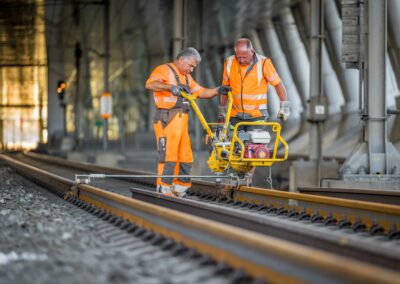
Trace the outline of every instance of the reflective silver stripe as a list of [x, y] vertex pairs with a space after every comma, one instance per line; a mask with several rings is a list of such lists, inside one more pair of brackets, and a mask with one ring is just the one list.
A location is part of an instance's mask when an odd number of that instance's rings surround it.
[[160, 97], [154, 96], [154, 99], [156, 103], [164, 102], [167, 103], [173, 102], [174, 104], [177, 100], [177, 97], [173, 96], [164, 97]]
[[259, 105], [259, 109], [262, 110], [268, 109], [267, 108], [267, 104], [261, 104], [263, 105]]
[[244, 110], [253, 110], [258, 108], [258, 106], [256, 105], [248, 105], [244, 104], [243, 107]]
[[[266, 104], [258, 105], [248, 105], [244, 104], [243, 106], [243, 110], [250, 111], [259, 109], [260, 110], [265, 110], [267, 109], [267, 105]], [[242, 109], [240, 107], [236, 107], [234, 106], [235, 109], [240, 110]]]
[[263, 77], [263, 73], [262, 66], [263, 66], [262, 61], [264, 59], [266, 59], [266, 57], [261, 55], [256, 54], [257, 60], [258, 58], [257, 65], [257, 72], [258, 88], [260, 85], [261, 81]]
[[234, 55], [233, 55], [229, 57], [228, 58], [227, 66], [227, 70], [228, 80], [229, 78], [230, 72], [232, 64], [233, 58], [234, 60]]
[[[265, 94], [243, 94], [243, 99], [260, 100], [265, 100], [267, 99], [267, 95]], [[241, 95], [239, 94], [233, 94], [233, 98], [236, 99], [240, 99], [241, 97]]]
[[[247, 110], [249, 111], [259, 109], [259, 110], [263, 110], [267, 109], [267, 105], [266, 104], [258, 105], [248, 105], [244, 104], [243, 106], [243, 110]], [[240, 109], [242, 108], [239, 107], [233, 107], [239, 110]]]
[[160, 99], [164, 102], [175, 102], [177, 101], [177, 97], [175, 96], [171, 96], [167, 97], [163, 97]]

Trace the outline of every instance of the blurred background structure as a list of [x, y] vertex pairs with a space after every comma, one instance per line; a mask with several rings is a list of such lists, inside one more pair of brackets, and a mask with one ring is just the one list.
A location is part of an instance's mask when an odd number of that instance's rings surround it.
[[[224, 59], [232, 54], [234, 41], [242, 36], [251, 39], [257, 52], [271, 58], [283, 80], [292, 105], [292, 117], [284, 126], [284, 135], [290, 146], [290, 161], [272, 170], [276, 187], [295, 190], [297, 186], [355, 186], [359, 187], [400, 188], [400, 159], [397, 151], [400, 147], [399, 89], [400, 77], [400, 1], [340, 0], [191, 0], [0, 0], [0, 145], [3, 150], [35, 149], [52, 154], [99, 163], [111, 163], [155, 171], [155, 142], [151, 122], [155, 107], [151, 94], [144, 89], [145, 80], [155, 66], [173, 59], [181, 48], [192, 46], [199, 50], [203, 59], [194, 75], [197, 81], [207, 87], [220, 86]], [[196, 150], [197, 172], [205, 172], [204, 133], [196, 117], [191, 117], [192, 146]], [[201, 108], [208, 120], [216, 119], [218, 100], [214, 99], [201, 102]], [[272, 87], [269, 91], [269, 113], [274, 118], [278, 109], [278, 99]], [[101, 100], [110, 103], [105, 93], [111, 93], [112, 112], [106, 117], [101, 115]], [[259, 171], [260, 183], [267, 173]]]

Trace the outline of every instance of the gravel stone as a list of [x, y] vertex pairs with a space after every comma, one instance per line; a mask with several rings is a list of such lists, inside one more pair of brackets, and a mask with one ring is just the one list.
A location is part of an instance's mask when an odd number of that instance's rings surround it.
[[[151, 284], [174, 283], [185, 283], [184, 275], [174, 275], [173, 271], [179, 271], [176, 266], [182, 265], [189, 270], [188, 260], [171, 256], [168, 251], [161, 251], [132, 237], [132, 242], [137, 244], [126, 247], [115, 245], [118, 234], [126, 233], [45, 191], [34, 184], [17, 175], [12, 169], [0, 166], [0, 200], [0, 283], [55, 283], [59, 284], [92, 283], [146, 283]], [[207, 277], [200, 271], [193, 281], [207, 282]], [[212, 279], [220, 283], [230, 283], [227, 279], [217, 278]]]

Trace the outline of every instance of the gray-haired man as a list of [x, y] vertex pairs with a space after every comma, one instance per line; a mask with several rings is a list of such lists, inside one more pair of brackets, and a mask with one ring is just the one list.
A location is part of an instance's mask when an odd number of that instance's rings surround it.
[[[227, 94], [227, 87], [221, 87], [209, 89], [203, 87], [193, 80], [190, 74], [201, 61], [201, 57], [197, 50], [193, 48], [187, 48], [180, 52], [177, 57], [173, 62], [157, 66], [152, 72], [146, 83], [146, 89], [153, 91], [154, 99], [157, 109], [156, 115], [153, 124], [157, 141], [157, 145], [159, 154], [158, 169], [158, 175], [164, 176], [179, 175], [189, 175], [192, 167], [193, 157], [188, 129], [188, 115], [189, 107], [180, 95], [181, 91], [193, 94], [194, 97], [207, 99], [211, 98], [218, 94]], [[157, 179], [158, 190], [163, 194], [181, 196], [185, 195], [186, 190], [191, 186], [190, 178], [186, 177], [174, 178], [165, 177]]]

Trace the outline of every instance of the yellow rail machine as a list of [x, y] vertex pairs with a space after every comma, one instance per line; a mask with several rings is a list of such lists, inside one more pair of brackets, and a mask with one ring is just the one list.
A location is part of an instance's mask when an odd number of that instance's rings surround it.
[[[196, 102], [195, 97], [182, 91], [181, 96], [186, 99], [191, 105], [206, 132], [208, 137], [207, 142], [210, 147], [210, 155], [207, 163], [213, 173], [221, 174], [231, 169], [238, 175], [238, 180], [244, 179], [250, 175], [251, 170], [255, 167], [270, 167], [276, 162], [282, 162], [286, 160], [288, 156], [288, 146], [285, 140], [281, 136], [281, 125], [276, 122], [267, 122], [263, 121], [257, 122], [240, 122], [231, 130], [229, 124], [233, 100], [231, 92], [228, 93], [227, 110], [224, 123], [207, 123]], [[283, 156], [279, 157], [277, 153], [279, 145], [284, 145], [284, 151]], [[252, 126], [253, 131], [246, 131], [238, 130], [240, 126]], [[258, 125], [261, 128], [257, 129]]]

